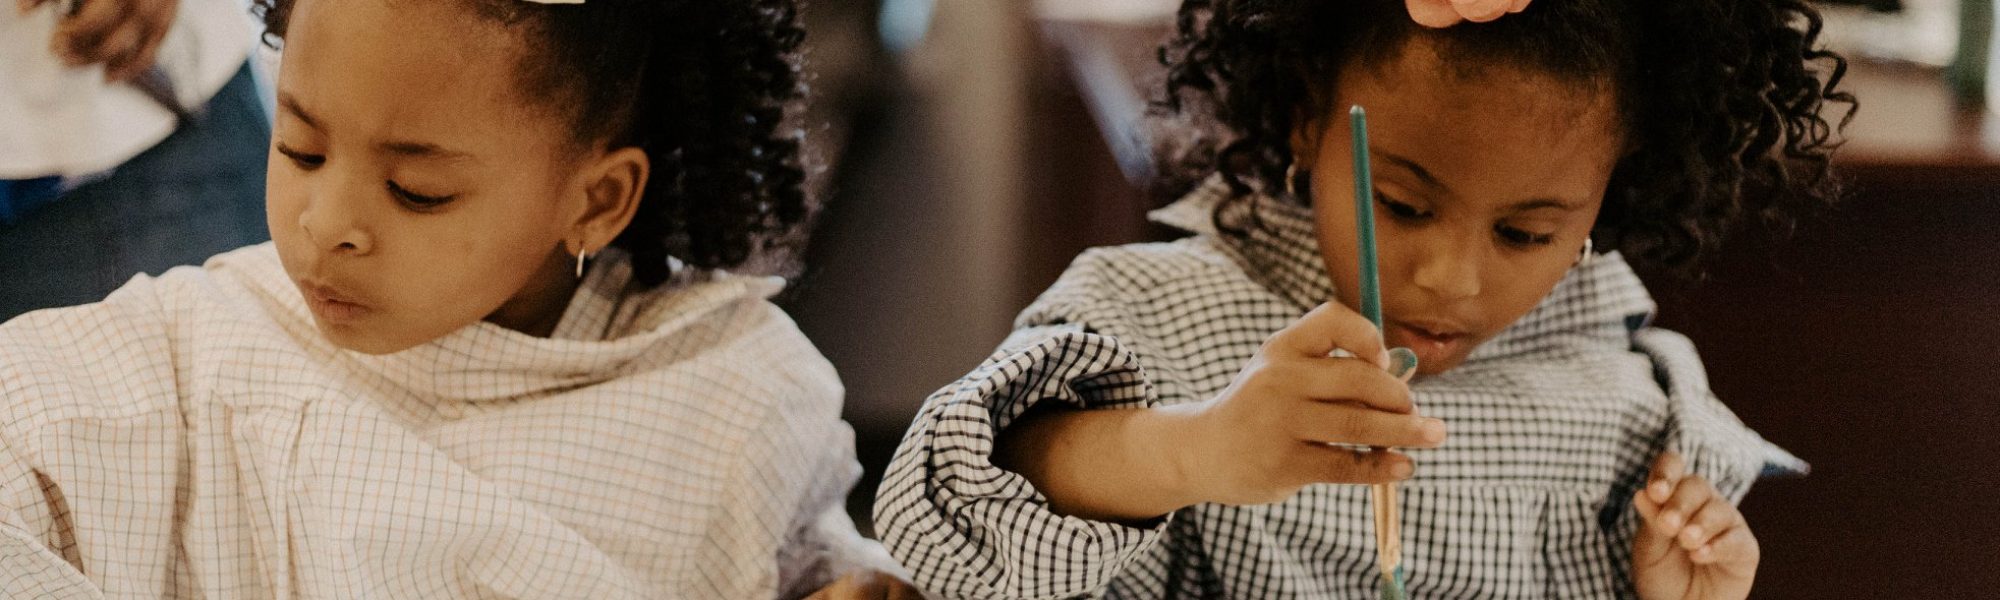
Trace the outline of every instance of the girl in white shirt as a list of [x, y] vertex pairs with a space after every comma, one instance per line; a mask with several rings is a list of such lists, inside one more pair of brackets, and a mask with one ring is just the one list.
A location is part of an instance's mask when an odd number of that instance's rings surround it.
[[838, 419], [842, 389], [830, 366], [768, 298], [783, 281], [722, 271], [781, 256], [802, 237], [808, 211], [795, 131], [784, 117], [800, 95], [794, 3], [787, 0], [600, 0], [557, 6], [510, 0], [260, 0], [270, 39], [285, 46], [267, 188], [272, 242], [128, 284], [99, 304], [27, 314], [0, 327], [0, 597], [757, 598], [801, 596], [848, 574], [895, 570], [882, 552], [857, 534], [841, 507], [856, 474], [851, 430]]

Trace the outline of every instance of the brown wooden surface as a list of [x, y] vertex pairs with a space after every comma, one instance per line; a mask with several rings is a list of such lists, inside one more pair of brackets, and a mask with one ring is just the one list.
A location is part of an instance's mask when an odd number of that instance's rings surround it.
[[[1956, 108], [1930, 72], [1859, 65], [1850, 83], [1863, 104], [1839, 161], [1852, 190], [1840, 212], [1784, 241], [1756, 233], [1731, 242], [1705, 282], [1695, 285], [1648, 276], [1662, 307], [1660, 324], [1692, 336], [1702, 352], [1716, 390], [1754, 429], [1814, 464], [1810, 477], [1760, 482], [1743, 506], [1766, 551], [1754, 598], [2000, 598], [2000, 358], [2000, 145], [1999, 120]], [[1131, 143], [1136, 124], [1118, 120], [1151, 92], [1152, 50], [1165, 28], [1042, 22], [1049, 75], [1038, 90], [1035, 144], [1053, 166], [1042, 202], [1064, 209], [1042, 231], [1049, 243], [1027, 268], [1030, 286], [1045, 286], [1083, 246], [1140, 241], [1158, 234], [1137, 226], [1146, 205], [1132, 176], [1145, 148]]]

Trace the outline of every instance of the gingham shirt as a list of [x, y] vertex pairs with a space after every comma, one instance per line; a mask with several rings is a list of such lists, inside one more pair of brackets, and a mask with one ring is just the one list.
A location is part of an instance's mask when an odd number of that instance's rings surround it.
[[534, 338], [482, 322], [396, 355], [370, 356], [335, 349], [319, 334], [270, 245], [220, 255], [205, 265], [133, 280], [100, 304], [30, 313], [0, 327], [0, 598], [763, 598], [800, 596], [857, 565], [893, 569], [885, 553], [857, 535], [842, 503], [858, 473], [850, 430], [838, 417], [843, 391], [831, 367], [779, 309], [765, 301], [781, 280], [693, 272], [653, 292], [629, 290], [629, 264], [614, 258], [593, 268], [551, 338]]
[[[1154, 219], [1198, 234], [1175, 242], [1102, 248], [1087, 252], [1017, 320], [1016, 330], [982, 366], [927, 399], [889, 468], [874, 511], [888, 549], [932, 592], [953, 598], [1376, 598], [1379, 591], [1368, 488], [1354, 485], [1314, 485], [1282, 503], [1252, 506], [1199, 505], [1176, 512], [1153, 527], [1141, 528], [1057, 515], [1027, 479], [991, 464], [995, 434], [1038, 401], [1095, 409], [1123, 409], [1203, 401], [1223, 390], [1265, 339], [1334, 294], [1317, 250], [1308, 208], [1266, 197], [1254, 201], [1263, 224], [1242, 240], [1215, 234], [1209, 215], [1226, 190], [1213, 181], [1190, 197], [1154, 214]], [[1412, 383], [1414, 402], [1453, 427], [1443, 448], [1408, 450], [1420, 468], [1400, 487], [1408, 589], [1415, 598], [1630, 598], [1630, 543], [1638, 521], [1630, 502], [1654, 456], [1668, 447], [1680, 452], [1734, 502], [1765, 469], [1802, 470], [1805, 465], [1748, 430], [1709, 392], [1700, 361], [1684, 336], [1646, 326], [1654, 305], [1631, 269], [1614, 253], [1573, 270], [1541, 304], [1450, 372]]]

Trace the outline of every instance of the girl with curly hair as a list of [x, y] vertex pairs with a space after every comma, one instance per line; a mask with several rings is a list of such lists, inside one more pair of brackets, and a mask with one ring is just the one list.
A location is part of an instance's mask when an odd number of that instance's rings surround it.
[[[1806, 466], [1746, 428], [1709, 390], [1699, 357], [1684, 336], [1649, 326], [1655, 306], [1630, 264], [1691, 273], [1728, 232], [1751, 220], [1785, 226], [1835, 197], [1827, 163], [1839, 130], [1827, 118], [1853, 97], [1836, 89], [1845, 62], [1815, 46], [1821, 18], [1804, 0], [1186, 0], [1160, 56], [1168, 75], [1159, 105], [1162, 188], [1178, 199], [1152, 217], [1194, 234], [1178, 241], [1090, 250], [1017, 319], [1017, 330], [983, 366], [928, 398], [890, 467], [874, 509], [886, 544], [927, 590], [949, 598], [1364, 598], [1382, 591], [1367, 483], [1401, 481], [1401, 558], [1410, 597], [1740, 599], [1749, 594], [1760, 555], [1755, 537], [1735, 505], [1759, 476]], [[1370, 122], [1384, 330], [1359, 316], [1348, 106], [1365, 106]], [[1410, 348], [1420, 359], [1413, 381], [1388, 374], [1390, 347]]]
[[273, 242], [219, 255], [202, 266], [134, 279], [100, 303], [27, 314], [0, 327], [0, 597], [421, 598], [767, 598], [883, 590], [877, 575], [898, 571], [879, 546], [859, 537], [843, 506], [858, 471], [834, 370], [769, 298], [784, 280], [739, 272], [783, 267], [809, 221], [798, 130], [787, 117], [803, 94], [793, 0], [599, 0], [558, 5], [512, 0], [258, 0], [268, 43], [284, 47], [267, 195]]

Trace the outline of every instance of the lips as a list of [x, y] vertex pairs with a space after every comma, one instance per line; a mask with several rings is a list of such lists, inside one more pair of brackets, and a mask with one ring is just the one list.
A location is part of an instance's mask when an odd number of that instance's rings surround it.
[[369, 315], [373, 310], [355, 296], [340, 289], [309, 280], [303, 280], [298, 283], [310, 309], [323, 320], [335, 324], [349, 324]]
[[1444, 365], [1444, 359], [1460, 351], [1471, 337], [1466, 327], [1439, 321], [1412, 320], [1408, 321], [1389, 321], [1385, 328], [1385, 340], [1392, 346], [1408, 347], [1417, 353], [1422, 364]]

